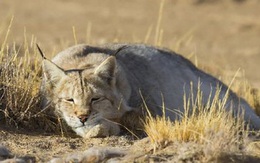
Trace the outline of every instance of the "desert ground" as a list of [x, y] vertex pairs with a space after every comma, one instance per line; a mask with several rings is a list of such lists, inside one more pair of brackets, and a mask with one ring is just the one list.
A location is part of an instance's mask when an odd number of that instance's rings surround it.
[[[0, 0], [0, 45], [22, 47], [27, 43], [29, 48], [33, 48], [37, 42], [49, 58], [66, 48], [76, 44], [86, 44], [97, 45], [114, 42], [131, 43], [143, 43], [168, 48], [180, 54], [189, 59], [197, 66], [228, 84], [234, 78], [238, 81], [246, 79], [254, 90], [260, 90], [260, 73], [258, 73], [260, 57], [260, 2], [256, 0], [169, 0], [162, 1], [156, 0], [133, 0], [129, 1], [111, 0], [104, 1], [100, 0], [79, 0], [75, 1], [65, 0], [46, 0], [42, 1], [28, 0]], [[206, 160], [204, 149], [189, 142], [185, 144], [175, 144], [154, 152], [154, 148], [147, 138], [140, 140], [128, 133], [121, 136], [114, 136], [106, 138], [84, 139], [78, 137], [67, 131], [63, 133], [52, 132], [45, 128], [33, 128], [24, 126], [6, 125], [0, 119], [0, 144], [4, 145], [11, 153], [7, 154], [5, 158], [21, 158], [28, 162], [46, 162], [55, 157], [60, 157], [82, 152], [92, 147], [115, 148], [115, 153], [103, 152], [113, 161], [124, 162], [206, 162], [210, 161], [215, 162], [260, 162], [260, 144], [255, 143], [245, 148], [246, 153], [228, 154], [216, 159]], [[29, 53], [31, 59], [41, 59], [34, 53]], [[25, 50], [21, 48], [19, 52], [19, 57], [24, 56]], [[117, 159], [112, 160], [115, 155]], [[108, 158], [102, 161], [109, 161]], [[8, 32], [8, 38], [5, 37]]]

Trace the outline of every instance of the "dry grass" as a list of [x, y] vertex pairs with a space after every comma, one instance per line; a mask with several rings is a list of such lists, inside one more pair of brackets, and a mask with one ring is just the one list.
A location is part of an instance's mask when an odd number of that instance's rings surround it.
[[230, 112], [226, 112], [224, 107], [227, 100], [228, 95], [227, 94], [223, 100], [219, 99], [220, 92], [219, 88], [214, 97], [212, 103], [212, 105], [209, 101], [205, 107], [202, 103], [202, 92], [198, 91], [197, 95], [195, 96], [191, 93], [188, 98], [185, 97], [184, 105], [185, 111], [182, 116], [182, 119], [179, 121], [172, 122], [164, 116], [162, 117], [155, 117], [147, 116], [145, 123], [145, 131], [153, 144], [154, 144], [154, 151], [159, 148], [163, 148], [169, 144], [178, 142], [181, 143], [193, 142], [200, 146], [204, 147], [203, 148], [204, 155], [211, 156], [207, 159], [217, 158], [216, 157], [223, 153], [237, 152], [247, 139], [248, 134], [248, 130], [244, 129], [245, 125], [243, 119], [239, 117], [235, 119]]
[[237, 93], [237, 95], [244, 98], [250, 105], [255, 111], [258, 116], [260, 116], [260, 93], [258, 89], [253, 88], [245, 77], [244, 72], [243, 75], [235, 82], [234, 83], [231, 88], [232, 88], [233, 91]]
[[27, 41], [26, 34], [25, 36], [23, 45], [18, 45], [14, 44], [10, 46], [6, 43], [11, 26], [12, 21], [11, 19], [10, 25], [7, 30], [0, 52], [0, 98], [1, 102], [0, 113], [0, 122], [10, 126], [14, 126], [16, 128], [22, 128], [38, 130], [50, 131], [54, 129], [56, 125], [51, 114], [47, 114], [39, 108], [40, 102], [39, 88], [40, 84], [41, 68], [40, 63], [40, 59], [35, 59], [37, 55], [35, 44], [35, 40], [33, 37], [30, 42]]

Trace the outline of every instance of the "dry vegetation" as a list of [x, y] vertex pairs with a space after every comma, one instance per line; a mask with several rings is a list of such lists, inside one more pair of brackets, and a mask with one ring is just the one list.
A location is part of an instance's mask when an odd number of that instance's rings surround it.
[[[171, 160], [184, 162], [189, 161], [193, 162], [198, 161], [202, 162], [228, 160], [244, 161], [260, 159], [260, 149], [254, 153], [255, 149], [249, 148], [250, 136], [258, 134], [256, 133], [251, 133], [243, 127], [244, 123], [241, 118], [234, 119], [231, 114], [224, 111], [223, 107], [225, 103], [225, 99], [220, 101], [217, 93], [214, 97], [213, 104], [205, 107], [201, 104], [201, 92], [198, 92], [197, 99], [184, 101], [184, 105], [186, 110], [181, 121], [170, 122], [166, 117], [155, 117], [148, 116], [144, 121], [145, 124], [144, 129], [150, 140], [152, 147], [146, 147], [151, 151], [141, 151], [149, 156], [148, 159], [143, 157], [131, 157], [129, 161], [138, 160], [138, 158], [142, 158], [141, 161], [164, 161]], [[28, 131], [32, 130], [46, 133], [48, 132], [53, 134], [63, 130], [57, 118], [52, 115], [49, 110], [39, 110], [40, 100], [39, 89], [41, 77], [40, 57], [38, 57], [35, 44], [36, 40], [33, 36], [29, 41], [25, 31], [23, 44], [7, 43], [13, 19], [10, 20], [9, 27], [0, 30], [0, 37], [5, 39], [1, 42], [0, 57], [0, 127], [4, 129], [11, 128], [12, 130], [21, 129]], [[246, 79], [234, 81], [231, 87], [237, 94], [245, 98], [260, 116], [260, 96], [258, 90], [252, 88]], [[163, 46], [163, 30], [160, 25], [161, 23], [164, 1], [159, 6], [159, 15], [156, 24], [154, 40], [153, 44], [159, 46]], [[143, 42], [146, 42], [152, 35], [149, 29]], [[227, 84], [230, 80], [230, 76], [222, 78]], [[74, 35], [74, 43], [78, 42], [75, 31], [73, 31]], [[189, 108], [198, 108], [199, 112], [190, 111]], [[177, 41], [174, 49], [178, 49], [179, 46]], [[191, 99], [192, 95], [187, 95], [187, 99]], [[202, 3], [207, 2], [199, 0], [197, 3]], [[186, 41], [179, 40], [180, 44]], [[187, 151], [192, 152], [194, 153], [187, 153]], [[70, 141], [70, 139], [62, 141]], [[133, 145], [132, 150], [135, 150]]]
[[154, 144], [154, 150], [164, 147], [174, 142], [178, 142], [182, 143], [193, 142], [201, 146], [203, 150], [202, 151], [208, 161], [219, 156], [224, 153], [232, 153], [239, 152], [240, 146], [245, 146], [245, 142], [247, 139], [248, 134], [248, 130], [244, 128], [245, 125], [242, 118], [233, 118], [231, 113], [225, 111], [224, 107], [228, 96], [227, 93], [223, 100], [219, 100], [220, 88], [215, 94], [211, 105], [208, 103], [205, 107], [202, 103], [202, 93], [200, 89], [195, 97], [192, 93], [187, 99], [185, 96], [186, 101], [184, 101], [185, 111], [182, 116], [182, 120], [173, 122], [168, 119], [164, 117], [158, 117], [154, 118], [150, 116], [147, 117], [145, 123], [145, 131], [153, 144]]
[[[30, 56], [37, 56], [34, 39], [29, 43], [24, 35], [25, 43], [18, 47], [15, 43], [11, 45], [6, 44], [6, 40], [7, 40], [13, 19], [12, 19], [9, 27], [6, 32], [5, 39], [1, 47], [0, 56], [1, 73], [0, 75], [1, 97], [0, 122], [6, 126], [10, 126], [14, 128], [25, 128], [31, 130], [41, 130], [50, 131], [54, 128], [51, 115], [48, 115], [44, 112], [39, 109], [40, 99], [39, 91], [40, 81], [40, 71], [41, 69], [40, 64], [40, 60]], [[21, 55], [22, 57], [18, 56]]]

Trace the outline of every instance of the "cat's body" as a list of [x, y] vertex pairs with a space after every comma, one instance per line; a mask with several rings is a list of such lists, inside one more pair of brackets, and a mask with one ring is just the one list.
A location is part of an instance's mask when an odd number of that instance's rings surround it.
[[[45, 104], [50, 103], [59, 111], [67, 123], [76, 132], [83, 137], [107, 136], [119, 133], [119, 128], [117, 124], [126, 113], [133, 110], [138, 114], [142, 112], [141, 107], [144, 101], [153, 115], [162, 115], [162, 105], [164, 102], [166, 116], [173, 120], [181, 117], [179, 113], [184, 111], [184, 94], [189, 96], [192, 89], [195, 96], [198, 90], [198, 84], [203, 94], [203, 103], [207, 104], [208, 99], [212, 100], [218, 88], [222, 89], [218, 98], [223, 99], [228, 89], [222, 82], [198, 69], [191, 62], [179, 55], [173, 52], [144, 45], [132, 44], [123, 45], [117, 44], [98, 47], [94, 47], [83, 45], [78, 45], [70, 48], [60, 53], [50, 61], [45, 59], [43, 63], [44, 80], [41, 88], [45, 99]], [[226, 104], [226, 109], [232, 108], [235, 115], [238, 114], [238, 110], [245, 109], [244, 118], [256, 129], [260, 129], [260, 119], [249, 106], [246, 101], [237, 97], [234, 93], [230, 91], [228, 100]]]

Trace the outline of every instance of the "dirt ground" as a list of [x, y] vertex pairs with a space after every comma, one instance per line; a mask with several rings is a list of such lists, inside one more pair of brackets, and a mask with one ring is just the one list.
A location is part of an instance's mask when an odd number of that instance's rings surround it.
[[[232, 78], [236, 71], [240, 68], [240, 72], [238, 77], [243, 77], [244, 71], [246, 77], [254, 88], [260, 89], [260, 73], [258, 73], [260, 57], [260, 2], [257, 0], [246, 0], [242, 1], [228, 0], [205, 1], [187, 0], [182, 1], [178, 0], [165, 0], [164, 6], [161, 15], [159, 13], [160, 1], [156, 0], [133, 0], [129, 1], [113, 0], [79, 0], [75, 1], [65, 0], [25, 0], [21, 1], [15, 0], [0, 0], [0, 43], [4, 42], [4, 36], [12, 16], [14, 17], [9, 38], [7, 40], [10, 44], [14, 42], [18, 45], [22, 45], [25, 42], [37, 41], [48, 56], [52, 56], [61, 50], [76, 43], [99, 44], [114, 42], [142, 42], [155, 45], [155, 37], [157, 28], [162, 30], [162, 36], [161, 46], [169, 48], [189, 58], [201, 67], [217, 76], [224, 73]], [[121, 147], [129, 150], [135, 142], [130, 138], [126, 136], [115, 137], [85, 140], [79, 138], [37, 133], [33, 131], [18, 131], [15, 129], [10, 130], [5, 128], [0, 129], [0, 143], [8, 147], [16, 156], [28, 156], [29, 158], [38, 162], [45, 162], [56, 156], [60, 156], [75, 151], [83, 151], [93, 146], [104, 146]], [[164, 161], [157, 158], [167, 158], [167, 156], [158, 156], [153, 160]], [[159, 15], [161, 16], [160, 22], [158, 27], [158, 19]], [[149, 146], [147, 152], [153, 149]], [[74, 37], [73, 30], [76, 32]]]
[[19, 132], [21, 133], [6, 131], [0, 131], [0, 142], [10, 150], [12, 154], [19, 158], [34, 162], [45, 162], [49, 161], [53, 158], [58, 157], [64, 157], [69, 154], [74, 153], [78, 153], [86, 150], [94, 146], [97, 147], [120, 147], [122, 151], [122, 149], [129, 149], [134, 142], [134, 141], [131, 137], [123, 136], [115, 136], [104, 138], [94, 138], [86, 140], [81, 138], [73, 137], [63, 137], [60, 135], [54, 135], [38, 133], [32, 132], [32, 134], [25, 132]]

